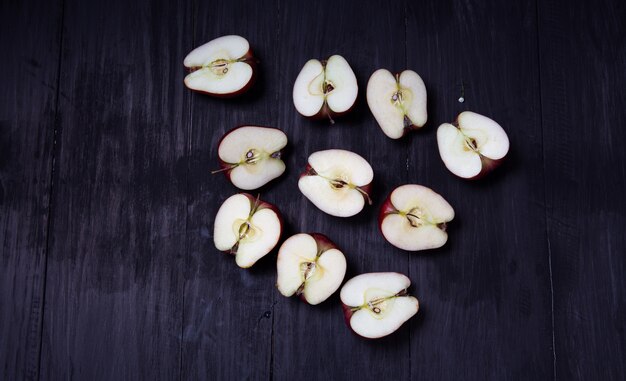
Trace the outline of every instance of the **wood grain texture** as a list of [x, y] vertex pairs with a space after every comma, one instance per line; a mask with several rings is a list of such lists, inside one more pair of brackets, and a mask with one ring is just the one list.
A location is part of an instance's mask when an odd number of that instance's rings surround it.
[[182, 270], [186, 237], [186, 152], [187, 132], [183, 125], [183, 73], [180, 64], [186, 39], [185, 27], [189, 13], [184, 3], [153, 1], [138, 3], [119, 1], [97, 3], [66, 0], [59, 113], [61, 123], [53, 199], [55, 214], [50, 226], [51, 244], [48, 261], [41, 371], [42, 379], [177, 379], [180, 371], [180, 336], [182, 320]]
[[[61, 7], [59, 1], [1, 2], [0, 7], [0, 44], [5, 52], [0, 65], [0, 376], [9, 375], [15, 379], [37, 379], [38, 370], [45, 277], [45, 264], [53, 142], [54, 136], [61, 16]], [[31, 9], [39, 9], [34, 15]]]
[[[535, 1], [509, 1], [465, 2], [449, 1], [409, 3], [407, 15], [407, 50], [408, 66], [423, 75], [429, 92], [429, 122], [423, 134], [413, 138], [409, 167], [412, 181], [429, 186], [441, 193], [455, 207], [456, 217], [449, 225], [449, 244], [434, 253], [411, 255], [411, 275], [422, 298], [422, 312], [416, 322], [411, 344], [412, 361], [420, 365], [414, 374], [426, 379], [470, 379], [551, 379], [553, 371], [550, 274], [546, 239], [542, 161], [542, 139], [537, 58], [537, 31]], [[448, 172], [439, 156], [436, 141], [436, 130], [441, 123], [453, 121], [459, 113], [469, 110], [491, 117], [503, 126], [510, 138], [511, 146], [507, 159], [501, 167], [480, 181], [464, 181]], [[464, 103], [457, 101], [464, 89]]]
[[558, 1], [540, 2], [539, 13], [542, 84], [541, 91], [546, 184], [548, 228], [554, 278], [555, 333], [556, 349], [556, 374], [558, 379], [623, 379], [625, 373], [626, 343], [626, 256], [626, 202], [623, 196], [626, 189], [626, 155], [623, 148], [626, 119], [626, 71], [626, 3], [619, 1], [578, 2], [574, 4]]
[[[318, 232], [326, 235], [344, 251], [348, 265], [346, 280], [363, 272], [394, 271], [406, 274], [408, 269], [408, 254], [393, 249], [381, 236], [377, 222], [379, 209], [388, 193], [407, 179], [406, 165], [408, 140], [394, 141], [387, 139], [369, 111], [365, 97], [367, 79], [379, 67], [400, 68], [404, 66], [404, 22], [403, 9], [384, 2], [363, 2], [358, 4], [332, 1], [306, 2], [281, 1], [280, 6], [280, 54], [281, 69], [279, 127], [287, 133], [293, 147], [287, 161], [289, 169], [285, 186], [277, 190], [276, 200], [281, 200], [289, 229], [285, 237], [301, 232]], [[411, 330], [408, 325], [392, 336], [376, 341], [366, 341], [352, 333], [344, 322], [338, 292], [319, 306], [309, 306], [296, 298], [286, 299], [276, 292], [273, 349], [273, 377], [277, 380], [312, 377], [318, 379], [348, 379], [358, 375], [367, 379], [410, 379], [409, 339]], [[297, 185], [299, 175], [305, 168], [308, 156], [314, 152], [331, 148], [347, 149], [362, 155], [374, 168], [373, 206], [367, 206], [359, 215], [349, 218], [334, 217], [321, 212], [299, 192]], [[311, 58], [326, 59], [334, 54], [340, 54], [349, 62], [357, 77], [360, 91], [355, 110], [331, 126], [328, 120], [311, 121], [298, 114], [293, 105], [292, 91], [294, 81], [305, 62]]]
[[[191, 97], [189, 183], [188, 222], [189, 231], [185, 269], [184, 316], [182, 379], [232, 380], [254, 380], [267, 379], [270, 373], [272, 310], [272, 297], [274, 290], [274, 271], [275, 257], [273, 253], [260, 260], [250, 269], [241, 269], [236, 265], [234, 257], [218, 251], [213, 242], [213, 221], [222, 202], [231, 195], [241, 192], [230, 183], [222, 173], [211, 174], [211, 170], [219, 169], [218, 144], [224, 133], [240, 125], [258, 125], [275, 127], [279, 106], [276, 102], [277, 87], [282, 80], [276, 55], [278, 46], [277, 3], [270, 1], [249, 2], [245, 7], [236, 2], [198, 2], [194, 12], [195, 24], [193, 48], [223, 35], [238, 34], [247, 38], [254, 53], [260, 61], [259, 78], [250, 91], [240, 98], [225, 100], [197, 94]], [[251, 194], [261, 194], [262, 199], [279, 205], [281, 192], [276, 188], [281, 180]]]
[[[276, 0], [223, 2], [179, 1], [102, 2], [11, 0], [0, 3], [0, 43], [6, 53], [0, 66], [0, 379], [156, 379], [209, 380], [376, 379], [406, 380], [487, 379], [622, 379], [626, 354], [626, 238], [626, 158], [622, 147], [626, 117], [626, 5], [617, 0], [581, 1], [340, 1], [298, 1]], [[338, 293], [318, 307], [282, 297], [276, 289], [276, 250], [247, 271], [237, 267], [233, 258], [213, 248], [213, 220], [221, 203], [237, 191], [222, 174], [210, 175], [218, 167], [217, 144], [223, 133], [243, 123], [278, 127], [288, 134], [285, 175], [260, 190], [261, 198], [280, 207], [285, 221], [282, 240], [300, 231], [327, 234], [346, 253], [349, 278], [363, 272], [396, 271], [409, 275], [421, 307], [417, 316], [390, 337], [370, 342], [353, 335], [344, 323]], [[394, 248], [381, 237], [376, 220], [382, 201], [393, 188], [406, 182], [427, 185], [445, 197], [457, 211], [446, 247], [414, 255]], [[297, 182], [311, 152], [332, 148], [348, 149], [363, 155], [375, 169], [373, 204], [355, 217], [344, 219], [323, 214], [298, 191]], [[258, 82], [246, 96], [228, 101], [195, 94], [184, 88], [182, 59], [192, 48], [226, 33], [246, 36], [261, 62]], [[474, 183], [458, 179], [446, 171], [436, 147], [436, 128], [465, 109], [496, 119], [510, 135], [511, 153], [504, 165], [485, 179]], [[394, 142], [381, 132], [367, 106], [364, 93], [371, 72], [382, 67], [394, 72], [410, 68], [422, 75], [428, 89], [429, 121], [423, 129]], [[301, 118], [292, 104], [293, 81], [308, 58], [324, 59], [333, 54], [342, 54], [354, 69], [360, 88], [355, 112], [331, 123]], [[457, 102], [463, 85], [465, 102]]]

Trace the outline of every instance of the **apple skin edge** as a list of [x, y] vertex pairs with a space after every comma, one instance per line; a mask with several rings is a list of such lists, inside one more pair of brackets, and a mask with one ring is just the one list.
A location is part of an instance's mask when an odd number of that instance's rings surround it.
[[391, 195], [396, 188], [394, 188], [389, 194], [383, 203], [381, 207], [380, 212], [378, 218], [378, 223], [379, 229], [382, 234], [382, 224], [387, 215], [391, 214], [395, 214], [399, 212], [398, 211], [393, 205], [391, 201]]
[[[199, 90], [191, 89], [190, 90], [197, 93], [206, 95], [217, 98], [225, 99], [234, 98], [244, 94], [255, 84], [257, 77], [257, 66], [260, 61], [255, 57], [251, 48], [250, 48], [246, 54], [242, 57], [247, 64], [252, 67], [252, 75], [250, 79], [247, 84], [237, 91], [232, 93], [224, 94], [213, 93]], [[187, 71], [190, 73], [197, 69], [193, 67], [189, 68], [186, 67]]]
[[[337, 245], [333, 242], [326, 236], [320, 233], [306, 233], [313, 237], [317, 245], [318, 252], [324, 252], [333, 249], [338, 249]], [[298, 295], [300, 300], [307, 304], [309, 304], [304, 295], [304, 292]]]

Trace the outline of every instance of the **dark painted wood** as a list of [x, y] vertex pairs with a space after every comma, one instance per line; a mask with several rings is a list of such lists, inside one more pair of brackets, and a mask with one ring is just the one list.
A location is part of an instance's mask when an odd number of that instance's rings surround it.
[[[279, 127], [287, 132], [293, 148], [288, 159], [289, 174], [282, 189], [277, 189], [276, 199], [281, 199], [289, 229], [285, 237], [298, 232], [319, 232], [325, 234], [345, 252], [348, 264], [347, 279], [362, 272], [393, 271], [408, 273], [408, 255], [397, 251], [384, 241], [378, 229], [377, 216], [380, 206], [392, 188], [405, 182], [407, 178], [406, 165], [408, 141], [391, 141], [385, 137], [369, 111], [365, 98], [366, 85], [371, 73], [379, 67], [401, 68], [405, 65], [404, 46], [405, 25], [402, 6], [392, 6], [387, 2], [363, 2], [358, 5], [336, 1], [302, 2], [282, 1], [280, 5], [280, 54], [281, 70]], [[348, 379], [356, 376], [368, 379], [406, 379], [410, 378], [409, 347], [410, 333], [408, 325], [395, 335], [378, 341], [365, 341], [352, 333], [344, 323], [338, 293], [319, 306], [308, 306], [297, 298], [285, 299], [275, 290], [273, 377], [278, 380], [298, 378], [331, 379]], [[311, 153], [330, 148], [347, 149], [360, 154], [372, 164], [374, 171], [373, 206], [367, 206], [359, 215], [349, 218], [332, 217], [320, 211], [298, 191], [297, 181]], [[331, 126], [328, 120], [312, 122], [299, 115], [293, 105], [292, 94], [293, 84], [302, 66], [311, 58], [325, 59], [334, 54], [344, 55], [356, 74], [359, 85], [359, 95], [355, 111]]]
[[[413, 137], [410, 165], [411, 180], [429, 186], [441, 193], [455, 207], [456, 217], [449, 225], [449, 242], [445, 247], [432, 253], [411, 255], [411, 277], [415, 282], [422, 301], [422, 313], [412, 324], [411, 358], [416, 370], [413, 375], [425, 379], [486, 379], [551, 379], [553, 371], [550, 271], [546, 239], [544, 208], [544, 180], [542, 166], [542, 130], [540, 112], [536, 11], [535, 1], [517, 0], [508, 2], [491, 1], [470, 3], [450, 1], [409, 3], [407, 15], [407, 51], [408, 67], [422, 74], [428, 88], [429, 121], [423, 134]], [[437, 150], [436, 130], [441, 123], [454, 121], [459, 112], [470, 110], [490, 117], [499, 122], [508, 133], [511, 144], [507, 162], [486, 178], [473, 182], [457, 178], [446, 170]], [[457, 101], [464, 91], [464, 103]]]
[[[183, 1], [36, 2], [3, 1], [0, 7], [0, 43], [5, 53], [0, 68], [0, 379], [351, 379], [620, 379], [626, 370], [625, 299], [626, 158], [620, 145], [624, 140], [626, 71], [626, 6], [616, 0], [562, 2], [517, 0], [510, 2], [271, 1], [221, 2]], [[281, 296], [275, 288], [275, 251], [248, 270], [239, 269], [230, 256], [217, 252], [213, 244], [213, 219], [222, 201], [238, 191], [221, 175], [209, 174], [217, 165], [217, 144], [223, 133], [242, 123], [281, 127], [289, 137], [286, 175], [260, 190], [262, 198], [279, 206], [285, 218], [284, 239], [298, 232], [322, 232], [346, 252], [349, 277], [369, 271], [398, 271], [409, 275], [422, 308], [418, 316], [392, 336], [376, 341], [361, 340], [345, 326], [337, 294], [316, 308]], [[384, 242], [375, 219], [386, 194], [404, 182], [428, 185], [446, 197], [457, 211], [446, 247], [429, 253], [407, 254]], [[311, 152], [331, 148], [351, 149], [369, 160], [375, 169], [374, 204], [354, 218], [340, 219], [319, 212], [297, 189], [297, 179]], [[195, 46], [231, 32], [247, 37], [261, 61], [260, 79], [249, 95], [223, 101], [192, 93], [183, 87], [183, 57]], [[505, 127], [512, 142], [509, 160], [487, 179], [477, 182], [461, 181], [446, 171], [436, 149], [436, 128], [465, 109], [491, 116]], [[397, 72], [410, 67], [424, 77], [429, 93], [429, 122], [423, 130], [396, 142], [384, 137], [364, 102], [368, 77], [380, 66]], [[331, 123], [303, 119], [293, 107], [291, 86], [307, 59], [325, 57], [341, 53], [352, 65], [361, 89], [355, 113]], [[457, 102], [463, 83], [465, 103]]]
[[541, 88], [548, 227], [554, 282], [554, 306], [556, 353], [556, 374], [558, 379], [623, 379], [626, 369], [626, 256], [626, 199], [626, 155], [623, 148], [625, 136], [623, 127], [626, 123], [626, 94], [626, 4], [622, 1], [574, 2], [549, 1], [539, 3]]
[[187, 132], [183, 124], [184, 105], [181, 63], [187, 40], [190, 11], [183, 2], [151, 1], [142, 2], [110, 1], [99, 3], [65, 0], [65, 8], [59, 112], [60, 123], [53, 195], [54, 214], [50, 229], [51, 243], [47, 269], [41, 374], [43, 379], [174, 379], [179, 378], [184, 246], [186, 239], [186, 152]]
[[[268, 379], [270, 372], [272, 313], [272, 297], [274, 290], [274, 252], [262, 259], [249, 269], [240, 269], [232, 256], [217, 251], [213, 242], [213, 221], [222, 202], [231, 195], [241, 192], [230, 183], [222, 173], [211, 174], [211, 170], [219, 169], [218, 156], [218, 143], [224, 133], [240, 125], [276, 126], [278, 111], [282, 106], [277, 103], [278, 86], [284, 79], [277, 59], [278, 39], [278, 6], [273, 1], [254, 1], [245, 6], [237, 2], [198, 2], [194, 14], [195, 25], [193, 48], [222, 35], [239, 34], [247, 38], [254, 53], [260, 61], [259, 77], [250, 92], [240, 98], [226, 100], [195, 93], [191, 98], [190, 139], [188, 222], [189, 234], [186, 247], [182, 366], [182, 379], [232, 380], [251, 380]], [[287, 188], [272, 184], [252, 194], [261, 194], [262, 199], [279, 205], [281, 196]]]
[[4, 53], [0, 63], [0, 375], [9, 375], [13, 379], [37, 379], [38, 370], [45, 277], [45, 262], [55, 117], [61, 17], [60, 1], [0, 2], [0, 45]]

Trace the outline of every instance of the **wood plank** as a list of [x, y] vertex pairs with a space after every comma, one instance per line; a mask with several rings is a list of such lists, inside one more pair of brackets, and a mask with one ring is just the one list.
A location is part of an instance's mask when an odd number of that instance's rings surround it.
[[[550, 275], [545, 227], [542, 146], [542, 130], [540, 111], [536, 11], [534, 1], [519, 0], [510, 2], [409, 2], [407, 24], [407, 65], [422, 75], [428, 88], [429, 121], [423, 134], [413, 137], [409, 165], [411, 175], [410, 180], [429, 186], [441, 193], [455, 207], [456, 217], [449, 225], [449, 242], [445, 247], [432, 253], [411, 255], [411, 275], [422, 301], [422, 314], [413, 324], [411, 346], [412, 376], [427, 379], [550, 379], [553, 372]], [[511, 144], [508, 160], [487, 178], [476, 182], [462, 180], [449, 173], [439, 157], [435, 132], [441, 123], [453, 121], [459, 112], [470, 110], [490, 117], [499, 122], [508, 133]], [[465, 102], [459, 102], [463, 82]]]
[[[192, 97], [190, 142], [188, 223], [189, 233], [186, 251], [184, 305], [184, 327], [182, 357], [182, 380], [248, 380], [267, 379], [270, 373], [271, 316], [275, 277], [275, 255], [271, 254], [259, 261], [251, 269], [241, 269], [236, 265], [233, 257], [217, 251], [213, 242], [213, 221], [222, 201], [239, 191], [221, 173], [212, 175], [211, 170], [219, 168], [217, 146], [224, 133], [240, 125], [249, 124], [276, 126], [278, 106], [276, 102], [277, 87], [283, 77], [277, 59], [278, 34], [277, 3], [273, 1], [249, 1], [244, 4], [236, 2], [198, 2], [195, 12], [194, 48], [221, 35], [236, 34], [247, 38], [255, 55], [261, 60], [258, 80], [249, 93], [239, 98], [227, 100], [196, 94]], [[270, 184], [259, 191], [265, 201], [276, 202], [280, 193], [273, 190], [275, 185]]]
[[61, 4], [57, 1], [36, 1], [2, 2], [0, 6], [0, 44], [6, 52], [0, 63], [0, 168], [0, 339], [0, 379], [38, 379], [41, 324], [45, 281], [46, 247], [54, 136], [61, 19]]
[[623, 2], [603, 0], [596, 2], [569, 2], [555, 1], [539, 2], [541, 79], [548, 228], [553, 267], [556, 353], [556, 374], [558, 379], [622, 379], [626, 371], [626, 334], [624, 329], [626, 320], [626, 238], [623, 234], [626, 228], [626, 201], [623, 196], [626, 186], [626, 156], [623, 147], [626, 135], [623, 128], [626, 123], [626, 71], [626, 9]]
[[184, 2], [150, 1], [139, 2], [113, 1], [98, 3], [66, 0], [61, 79], [59, 147], [53, 198], [55, 211], [51, 224], [51, 245], [48, 264], [41, 370], [43, 379], [177, 379], [180, 371], [179, 338], [182, 327], [182, 270], [186, 232], [186, 144], [188, 137], [183, 121], [184, 106], [182, 81], [184, 73], [181, 63], [187, 40], [190, 11]]
[[[392, 141], [386, 138], [371, 115], [365, 100], [366, 85], [370, 75], [378, 68], [400, 69], [405, 65], [404, 46], [405, 35], [403, 7], [391, 2], [328, 1], [300, 2], [282, 1], [280, 7], [280, 59], [281, 79], [279, 94], [279, 127], [288, 133], [293, 149], [287, 159], [288, 177], [271, 197], [279, 201], [288, 223], [287, 237], [298, 232], [319, 232], [327, 235], [345, 252], [348, 264], [346, 279], [365, 272], [392, 271], [408, 273], [408, 256], [385, 242], [378, 229], [377, 217], [381, 204], [392, 188], [405, 182], [407, 178], [406, 166], [407, 152], [410, 140]], [[409, 327], [405, 326], [394, 335], [377, 341], [367, 341], [353, 334], [344, 322], [338, 293], [319, 306], [309, 306], [296, 298], [286, 299], [275, 290], [273, 377], [279, 380], [298, 378], [323, 379], [347, 379], [355, 377], [370, 379], [409, 379]], [[319, 210], [300, 193], [297, 187], [298, 176], [305, 168], [308, 156], [313, 152], [332, 148], [347, 149], [358, 153], [370, 162], [374, 170], [373, 206], [368, 206], [357, 216], [350, 218], [331, 217]], [[325, 59], [335, 53], [345, 57], [355, 72], [359, 85], [359, 97], [354, 111], [331, 126], [328, 121], [314, 122], [301, 117], [293, 107], [292, 92], [294, 82], [300, 70], [309, 58]]]

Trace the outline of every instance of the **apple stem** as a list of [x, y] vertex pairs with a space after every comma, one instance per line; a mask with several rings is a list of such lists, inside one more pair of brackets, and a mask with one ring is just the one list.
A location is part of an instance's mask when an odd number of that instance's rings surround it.
[[364, 191], [359, 187], [354, 188], [356, 189], [364, 196], [367, 201], [369, 205], [372, 205], [373, 203], [370, 197], [367, 192]]
[[240, 164], [230, 164], [229, 166], [222, 168], [218, 170], [215, 170], [211, 171], [211, 174], [214, 174], [222, 172], [231, 170], [237, 167]]

